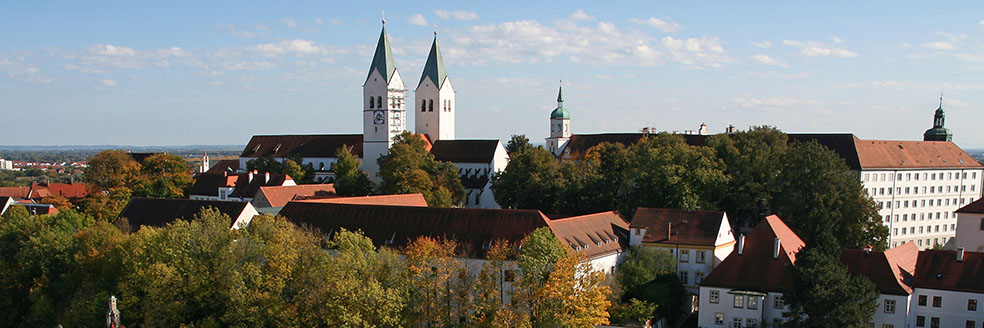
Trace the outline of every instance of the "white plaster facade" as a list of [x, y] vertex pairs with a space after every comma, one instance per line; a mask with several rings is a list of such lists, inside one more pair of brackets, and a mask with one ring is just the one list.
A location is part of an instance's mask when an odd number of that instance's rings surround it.
[[501, 142], [497, 142], [492, 161], [488, 163], [476, 163], [452, 162], [459, 168], [459, 177], [478, 176], [486, 175], [490, 178], [482, 188], [466, 188], [463, 202], [463, 206], [467, 208], [501, 208], [499, 204], [495, 201], [491, 185], [492, 178], [504, 170], [508, 164], [509, 159], [506, 151]]
[[963, 248], [969, 251], [984, 252], [984, 214], [976, 213], [962, 213], [957, 213], [957, 222], [954, 248]]
[[388, 153], [389, 148], [393, 143], [394, 137], [407, 130], [405, 102], [407, 92], [403, 81], [397, 69], [395, 69], [389, 81], [385, 80], [381, 72], [375, 69], [370, 74], [363, 86], [364, 99], [363, 122], [363, 167], [373, 180], [379, 181], [377, 159], [381, 156]]
[[233, 222], [232, 229], [243, 229], [248, 227], [253, 217], [254, 217], [260, 214], [255, 207], [250, 203], [248, 201], [243, 211]]
[[952, 249], [953, 245], [952, 240], [956, 233], [957, 221], [956, 210], [963, 206], [981, 198], [984, 169], [973, 168], [971, 169], [908, 169], [904, 170], [868, 169], [862, 170], [859, 175], [866, 191], [880, 208], [879, 212], [883, 222], [889, 229], [889, 247], [895, 247], [911, 240], [920, 249], [932, 248], [936, 243]]
[[[415, 132], [427, 134], [431, 141], [455, 139], [455, 92], [449, 76], [440, 82], [432, 81], [426, 76], [415, 92]], [[436, 83], [441, 83], [439, 89]]]
[[772, 325], [783, 320], [782, 314], [789, 309], [782, 300], [782, 293], [772, 292], [757, 292], [737, 291], [725, 288], [700, 286], [699, 301], [698, 327], [712, 328], [717, 327], [760, 327], [764, 322]]
[[722, 217], [718, 226], [715, 240], [712, 245], [698, 245], [679, 243], [672, 240], [658, 243], [651, 243], [643, 242], [643, 236], [645, 236], [648, 229], [644, 227], [630, 226], [630, 246], [641, 245], [668, 251], [672, 254], [675, 260], [677, 274], [687, 291], [693, 294], [698, 294], [698, 290], [701, 280], [705, 277], [733, 251], [736, 241], [726, 214], [722, 213]]
[[1, 215], [6, 212], [7, 209], [12, 205], [14, 205], [18, 203], [11, 197], [7, 197], [5, 202], [3, 202], [0, 206], [0, 215]]
[[[981, 302], [984, 302], [984, 294], [967, 292], [921, 288], [915, 288], [912, 295], [908, 321], [910, 327], [956, 327], [961, 328], [966, 327], [984, 327], [984, 311], [981, 307]], [[974, 322], [972, 326], [967, 322]]]

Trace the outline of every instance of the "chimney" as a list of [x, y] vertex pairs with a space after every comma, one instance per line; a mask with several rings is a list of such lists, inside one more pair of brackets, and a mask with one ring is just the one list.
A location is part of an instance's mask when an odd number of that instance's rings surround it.
[[868, 245], [864, 247], [864, 250], [866, 255], [870, 254], [872, 250], [873, 250], [871, 245]]
[[738, 255], [742, 255], [743, 253], [743, 249], [745, 236], [742, 234], [741, 233], [738, 237], [737, 246], [737, 253]]
[[776, 259], [779, 257], [780, 249], [780, 238], [776, 237], [774, 241], [773, 254], [774, 259]]
[[268, 183], [270, 179], [270, 174], [269, 172], [265, 172], [264, 175], [264, 184]]
[[672, 224], [673, 223], [669, 222], [667, 224], [667, 240], [669, 240], [671, 238], [672, 234]]
[[964, 258], [964, 255], [965, 249], [962, 247], [958, 248], [957, 247], [956, 260], [958, 262], [962, 262]]

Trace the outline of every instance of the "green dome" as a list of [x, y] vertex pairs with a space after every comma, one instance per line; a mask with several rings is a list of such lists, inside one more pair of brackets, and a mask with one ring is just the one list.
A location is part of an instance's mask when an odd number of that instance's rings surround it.
[[552, 111], [550, 117], [552, 119], [570, 119], [570, 116], [568, 111], [562, 107], [558, 107]]

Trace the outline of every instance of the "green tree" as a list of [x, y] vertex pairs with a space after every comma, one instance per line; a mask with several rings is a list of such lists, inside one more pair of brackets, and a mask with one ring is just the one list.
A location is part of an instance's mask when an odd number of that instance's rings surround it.
[[108, 194], [100, 192], [95, 193], [91, 193], [81, 202], [80, 207], [85, 214], [97, 220], [104, 221], [112, 223], [116, 221], [119, 214], [128, 203], [131, 198], [132, 192], [128, 189], [124, 187], [110, 189]]
[[689, 146], [681, 136], [661, 133], [655, 136], [643, 138], [630, 149], [631, 157], [631, 180], [627, 182], [629, 186], [629, 199], [622, 213], [632, 213], [632, 209], [641, 206], [663, 208], [702, 209], [715, 209], [714, 201], [720, 197], [716, 195], [724, 190], [728, 179], [724, 172], [724, 163], [716, 157], [712, 149], [701, 146]]
[[670, 252], [652, 247], [634, 246], [627, 250], [624, 261], [619, 265], [616, 277], [621, 286], [627, 291], [631, 291], [640, 288], [653, 281], [659, 276], [665, 274], [676, 272], [676, 262], [673, 256]]
[[512, 135], [510, 139], [507, 143], [505, 147], [506, 151], [510, 156], [535, 148], [530, 142], [528, 138], [524, 135]]
[[459, 179], [457, 167], [452, 163], [435, 160], [433, 155], [428, 152], [425, 147], [425, 141], [410, 132], [405, 132], [394, 138], [394, 143], [389, 150], [388, 154], [382, 156], [377, 160], [380, 170], [382, 181], [379, 189], [382, 194], [398, 194], [421, 193], [427, 201], [429, 206], [436, 207], [448, 207], [460, 204], [464, 196], [464, 188]]
[[793, 271], [793, 289], [783, 295], [789, 310], [784, 315], [787, 319], [785, 327], [863, 327], [870, 321], [878, 305], [879, 294], [874, 284], [867, 277], [851, 275], [839, 259], [839, 246], [828, 231], [818, 238], [815, 244], [808, 244], [797, 254], [797, 258]]
[[788, 151], [787, 136], [781, 131], [773, 127], [765, 126], [757, 126], [745, 131], [741, 131], [732, 135], [720, 134], [708, 137], [707, 145], [716, 151], [717, 155], [726, 165], [726, 172], [730, 179], [726, 188], [726, 195], [717, 200], [719, 207], [727, 212], [734, 226], [754, 226], [764, 216], [772, 213], [775, 198], [780, 192], [777, 179]]
[[334, 187], [338, 196], [363, 196], [371, 194], [375, 185], [363, 169], [361, 169], [362, 164], [360, 160], [349, 151], [348, 147], [343, 146], [338, 148], [336, 152], [337, 161], [331, 165], [336, 178], [334, 183]]
[[89, 158], [88, 165], [84, 170], [87, 181], [95, 187], [101, 190], [109, 190], [117, 188], [123, 188], [134, 189], [139, 182], [140, 176], [140, 164], [135, 161], [125, 152], [121, 150], [105, 150]]
[[876, 205], [865, 193], [857, 178], [857, 173], [849, 170], [844, 160], [831, 150], [815, 142], [793, 144], [789, 151], [781, 172], [777, 177], [780, 192], [775, 196], [776, 211], [784, 220], [804, 241], [808, 245], [815, 245], [822, 234], [829, 232], [835, 237], [839, 248], [848, 248], [859, 249], [869, 245], [881, 250], [886, 248], [888, 232], [887, 227], [883, 225]]
[[66, 198], [62, 196], [58, 195], [52, 195], [43, 197], [39, 203], [43, 204], [47, 204], [54, 205], [57, 209], [62, 210], [70, 210], [75, 209], [75, 206]]
[[147, 158], [142, 162], [140, 170], [141, 177], [140, 184], [136, 186], [133, 195], [143, 197], [172, 198], [180, 198], [184, 197], [185, 191], [189, 189], [193, 183], [191, 173], [191, 169], [187, 162], [181, 156], [166, 154], [156, 154]]
[[625, 261], [619, 266], [616, 276], [617, 280], [624, 291], [621, 298], [623, 311], [629, 311], [628, 314], [620, 314], [620, 321], [626, 318], [634, 319], [641, 314], [636, 311], [652, 306], [655, 311], [649, 313], [647, 318], [657, 314], [661, 317], [667, 318], [672, 322], [678, 319], [679, 313], [684, 301], [684, 288], [676, 276], [676, 262], [670, 252], [649, 247], [636, 246], [631, 248], [627, 251]]
[[536, 209], [544, 212], [555, 213], [555, 206], [563, 195], [565, 185], [567, 180], [561, 171], [561, 166], [554, 156], [540, 145], [526, 150], [511, 154], [511, 158], [505, 169], [493, 178], [492, 187], [494, 198], [501, 207], [508, 208]]
[[256, 159], [247, 161], [247, 171], [251, 171], [255, 170], [259, 172], [282, 173], [284, 168], [283, 162], [282, 163], [271, 156], [263, 156]]

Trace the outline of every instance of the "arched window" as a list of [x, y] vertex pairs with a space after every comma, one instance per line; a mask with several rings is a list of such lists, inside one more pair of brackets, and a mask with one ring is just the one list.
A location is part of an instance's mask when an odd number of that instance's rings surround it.
[[377, 100], [378, 108], [383, 108], [384, 106], [384, 104], [382, 100], [381, 96], [377, 96]]
[[375, 108], [375, 98], [371, 97], [369, 97], [370, 103], [369, 105], [370, 109]]
[[433, 99], [431, 99], [428, 104], [429, 110], [430, 111], [432, 112], [433, 110]]
[[424, 112], [426, 111], [426, 100], [422, 100], [421, 105], [421, 111]]

